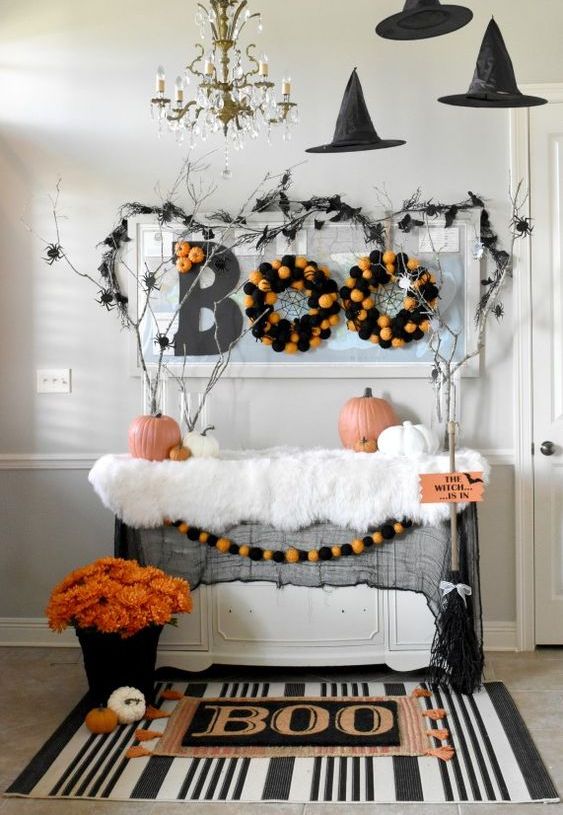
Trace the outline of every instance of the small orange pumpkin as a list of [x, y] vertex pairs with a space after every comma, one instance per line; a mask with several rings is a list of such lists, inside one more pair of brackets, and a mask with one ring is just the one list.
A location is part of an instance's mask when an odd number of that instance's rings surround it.
[[193, 265], [191, 260], [187, 257], [182, 257], [177, 258], [176, 265], [177, 270], [181, 274], [185, 274], [191, 271]]
[[173, 447], [181, 445], [181, 433], [179, 425], [173, 418], [160, 414], [154, 415], [145, 415], [135, 418], [130, 424], [128, 437], [130, 454], [134, 458], [139, 458], [154, 461], [162, 461], [168, 458], [170, 451]]
[[190, 261], [194, 264], [201, 264], [205, 260], [206, 256], [204, 250], [199, 246], [194, 246], [190, 249], [188, 257]]
[[175, 248], [175, 253], [177, 257], [188, 257], [191, 249], [191, 245], [186, 241], [178, 241]]
[[84, 723], [89, 730], [95, 734], [107, 734], [112, 732], [118, 725], [118, 716], [114, 711], [106, 707], [99, 707], [93, 709], [86, 715]]
[[169, 460], [180, 462], [185, 461], [191, 457], [191, 452], [188, 448], [181, 445], [173, 446], [169, 453]]
[[340, 412], [338, 428], [342, 444], [345, 448], [353, 449], [355, 444], [365, 439], [376, 442], [379, 435], [385, 428], [392, 426], [399, 425], [400, 421], [393, 408], [386, 400], [374, 397], [370, 388], [366, 388], [363, 396], [353, 398], [347, 401]]
[[353, 449], [356, 452], [375, 453], [377, 450], [377, 444], [375, 440], [369, 440], [364, 437], [362, 439], [354, 443]]

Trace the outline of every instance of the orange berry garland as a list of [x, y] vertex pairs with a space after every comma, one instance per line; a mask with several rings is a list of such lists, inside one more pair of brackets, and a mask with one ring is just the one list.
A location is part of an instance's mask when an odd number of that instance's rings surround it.
[[291, 547], [286, 550], [273, 550], [244, 544], [240, 545], [226, 538], [203, 531], [197, 527], [190, 527], [183, 521], [164, 520], [164, 525], [177, 527], [179, 533], [184, 534], [192, 541], [199, 542], [217, 550], [223, 554], [237, 555], [255, 561], [273, 561], [279, 564], [285, 563], [294, 564], [302, 562], [316, 563], [353, 555], [361, 555], [374, 545], [380, 545], [404, 533], [413, 526], [413, 522], [408, 519], [397, 520], [391, 519], [377, 529], [371, 531], [362, 538], [356, 538], [349, 544], [329, 546], [323, 546], [319, 549], [305, 550]]
[[[430, 327], [429, 317], [436, 306], [439, 293], [435, 278], [414, 258], [410, 258], [404, 253], [397, 254], [389, 250], [384, 253], [374, 249], [368, 257], [360, 258], [356, 266], [352, 267], [340, 293], [344, 306], [348, 329], [358, 333], [359, 338], [378, 345], [382, 348], [400, 348], [411, 342], [421, 340]], [[398, 276], [408, 281], [408, 286], [402, 290], [402, 306], [395, 315], [381, 313], [376, 304], [377, 296], [383, 293], [385, 287], [398, 284]]]
[[[338, 284], [330, 278], [328, 269], [304, 257], [287, 255], [279, 259], [261, 263], [258, 269], [251, 272], [243, 290], [245, 294], [244, 305], [246, 314], [252, 323], [252, 335], [275, 352], [284, 352], [291, 354], [308, 351], [317, 347], [331, 335], [332, 328], [338, 324], [341, 308], [338, 298]], [[308, 313], [289, 319], [274, 308], [280, 304], [297, 313], [304, 308], [308, 308]], [[290, 294], [295, 303], [285, 303], [284, 293]]]

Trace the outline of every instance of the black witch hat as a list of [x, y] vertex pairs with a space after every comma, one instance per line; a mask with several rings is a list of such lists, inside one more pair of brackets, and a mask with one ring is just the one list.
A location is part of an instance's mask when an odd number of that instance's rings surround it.
[[337, 121], [334, 135], [331, 143], [307, 149], [307, 153], [330, 153], [363, 151], [387, 148], [401, 145], [407, 143], [403, 140], [384, 140], [379, 137], [372, 122], [364, 97], [362, 87], [355, 67], [346, 87]]
[[539, 97], [522, 94], [517, 85], [513, 64], [498, 26], [493, 17], [486, 30], [478, 57], [473, 78], [467, 93], [442, 97], [437, 101], [450, 105], [470, 107], [497, 108], [511, 108], [528, 107], [546, 104], [547, 100]]
[[375, 32], [382, 37], [395, 40], [414, 40], [434, 37], [450, 33], [464, 26], [471, 21], [473, 14], [471, 10], [462, 6], [446, 4], [441, 4], [440, 0], [406, 0], [403, 11], [387, 18], [378, 24]]

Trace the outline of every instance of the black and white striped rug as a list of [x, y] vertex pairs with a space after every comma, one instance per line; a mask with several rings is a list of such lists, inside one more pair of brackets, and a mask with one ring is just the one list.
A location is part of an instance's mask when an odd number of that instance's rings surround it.
[[[490, 682], [478, 693], [468, 697], [437, 689], [431, 698], [419, 699], [422, 706], [446, 709], [455, 756], [449, 763], [430, 757], [213, 758], [181, 758], [154, 756], [127, 760], [123, 755], [133, 741], [137, 725], [119, 728], [110, 735], [92, 735], [82, 723], [90, 704], [87, 698], [80, 702], [5, 794], [35, 798], [61, 798], [107, 800], [295, 802], [422, 802], [429, 803], [558, 801], [558, 794], [512, 698], [502, 683]], [[317, 696], [374, 696], [411, 694], [417, 683], [384, 682], [292, 682], [188, 683], [160, 683], [160, 689], [171, 688], [189, 696], [212, 697]], [[164, 701], [162, 707], [171, 711], [177, 702]], [[166, 727], [165, 718], [150, 725]]]

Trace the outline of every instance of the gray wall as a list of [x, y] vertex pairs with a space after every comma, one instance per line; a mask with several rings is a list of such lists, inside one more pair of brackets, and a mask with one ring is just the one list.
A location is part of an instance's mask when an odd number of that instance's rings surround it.
[[[62, 176], [63, 243], [80, 268], [93, 272], [99, 263], [95, 243], [109, 231], [117, 206], [127, 200], [154, 201], [157, 180], [165, 188], [174, 177], [183, 153], [170, 138], [157, 139], [147, 111], [156, 65], [165, 62], [170, 80], [181, 70], [198, 35], [194, 28], [191, 1], [171, 0], [163, 7], [147, 0], [101, 0], [89, 4], [65, 0], [0, 0], [0, 259], [2, 286], [0, 300], [0, 453], [28, 456], [59, 454], [72, 462], [76, 455], [125, 450], [127, 424], [139, 407], [139, 381], [128, 376], [127, 339], [116, 320], [94, 304], [90, 287], [60, 266], [47, 267], [41, 262], [42, 246], [22, 225], [21, 216], [40, 236], [53, 237], [48, 195]], [[348, 73], [357, 64], [376, 126], [383, 136], [408, 138], [407, 148], [329, 157], [312, 156], [295, 173], [298, 194], [338, 192], [367, 207], [375, 203], [374, 187], [384, 185], [397, 203], [420, 185], [427, 194], [444, 200], [463, 197], [469, 188], [490, 199], [494, 222], [507, 224], [509, 118], [507, 112], [455, 109], [436, 104], [436, 96], [468, 87], [477, 50], [491, 11], [503, 30], [521, 82], [562, 80], [563, 56], [560, 46], [563, 12], [561, 0], [494, 0], [469, 3], [476, 10], [473, 24], [449, 37], [407, 44], [379, 41], [372, 32], [376, 20], [400, 7], [400, 0], [358, 0], [348, 5], [320, 0], [252, 3], [264, 13], [263, 43], [276, 78], [290, 70], [303, 121], [290, 144], [258, 142], [233, 159], [234, 179], [219, 184], [214, 203], [235, 208], [267, 171], [276, 172], [304, 160], [303, 148], [329, 140]], [[0, 617], [40, 616], [53, 579], [111, 548], [111, 519], [88, 488], [86, 470], [14, 469], [5, 457], [0, 482]], [[217, 388], [210, 408], [222, 445], [259, 447], [275, 443], [337, 446], [336, 417], [341, 404], [365, 382], [330, 380], [224, 380]], [[464, 442], [482, 449], [511, 451], [513, 403], [510, 302], [504, 323], [490, 329], [486, 372], [464, 388], [462, 411]], [[482, 554], [486, 618], [502, 622], [515, 619], [512, 468], [495, 467], [492, 486], [482, 513]], [[431, 409], [431, 389], [421, 381], [379, 380], [373, 386], [427, 422]], [[66, 397], [35, 394], [35, 370], [39, 367], [71, 367], [74, 393]], [[221, 150], [209, 157], [211, 175], [221, 166]]]

